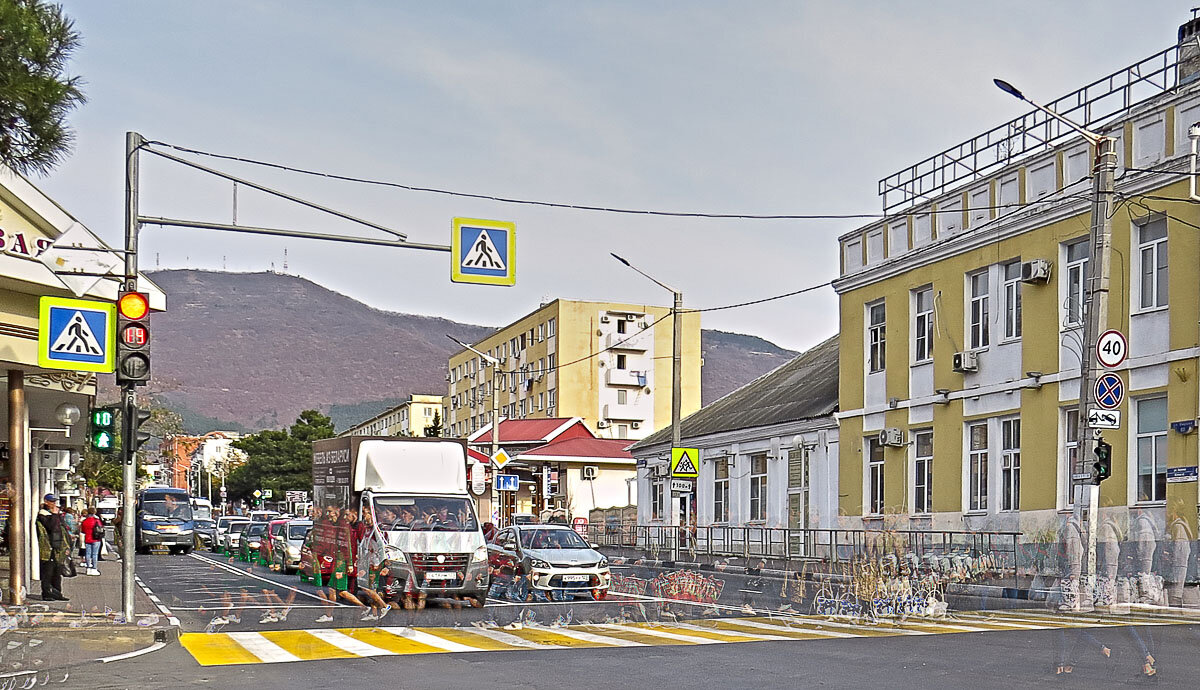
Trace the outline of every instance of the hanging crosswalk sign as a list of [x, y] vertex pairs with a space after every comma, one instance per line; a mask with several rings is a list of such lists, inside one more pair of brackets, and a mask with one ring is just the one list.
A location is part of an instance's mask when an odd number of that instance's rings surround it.
[[40, 300], [39, 318], [38, 361], [40, 367], [104, 373], [111, 373], [114, 369], [116, 307], [113, 303], [43, 296]]
[[671, 448], [671, 476], [675, 478], [696, 478], [698, 475], [698, 460], [699, 456], [698, 449], [694, 448]]
[[452, 282], [510, 286], [515, 285], [515, 224], [510, 222], [464, 218], [453, 218], [451, 248], [452, 262], [451, 278]]

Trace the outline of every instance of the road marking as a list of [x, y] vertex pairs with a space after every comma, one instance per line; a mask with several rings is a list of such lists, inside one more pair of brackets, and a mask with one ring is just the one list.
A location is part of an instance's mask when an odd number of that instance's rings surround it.
[[[253, 572], [240, 570], [226, 563], [222, 563], [218, 561], [193, 553], [188, 554], [189, 557], [197, 560], [223, 569], [237, 575], [248, 577], [280, 587], [284, 588], [311, 598], [328, 603], [328, 601], [319, 596], [303, 590], [254, 574]], [[340, 601], [335, 604], [339, 606], [345, 606]]]
[[374, 656], [395, 655], [396, 652], [374, 646], [333, 629], [307, 630], [307, 633], [331, 645], [338, 647], [353, 656], [367, 657]]
[[490, 628], [476, 628], [463, 628], [464, 631], [475, 635], [479, 635], [500, 643], [524, 648], [535, 649], [559, 649], [561, 646], [528, 640], [506, 632]]
[[743, 626], [767, 630], [815, 635], [838, 638], [849, 638], [862, 637], [851, 633], [831, 630], [815, 629], [808, 627], [795, 627], [745, 618], [729, 618], [725, 619], [718, 619], [718, 622], [733, 626]]
[[465, 652], [484, 651], [486, 647], [471, 646], [420, 630], [412, 628], [384, 627], [380, 629], [400, 637], [410, 639], [435, 648], [450, 652]]
[[536, 630], [548, 631], [555, 634], [585, 642], [607, 646], [632, 647], [651, 646], [646, 643], [614, 637], [589, 633], [582, 630], [565, 627], [559, 628], [545, 628], [538, 626]]
[[[718, 644], [724, 642], [737, 641], [734, 637], [723, 640], [693, 635], [687, 635], [645, 625], [634, 626], [640, 633], [654, 637], [659, 637], [671, 640], [687, 642], [694, 644]], [[620, 630], [624, 627], [614, 624], [604, 624], [595, 626], [607, 630], [615, 629]]]
[[[739, 631], [729, 631], [727, 635], [713, 638], [718, 639], [726, 640], [730, 638], [736, 638], [732, 641], [742, 641], [735, 639], [739, 637], [751, 640], [784, 640], [795, 639], [781, 635], [754, 633]], [[699, 625], [688, 623], [679, 622], [670, 624], [670, 627], [675, 628], [692, 631], [702, 636], [708, 636], [712, 637], [719, 634], [713, 627], [704, 627]]]
[[268, 663], [275, 663], [301, 660], [299, 657], [285, 650], [274, 642], [265, 638], [262, 634], [255, 632], [231, 632], [226, 634], [232, 640], [238, 643], [247, 651], [262, 661]]

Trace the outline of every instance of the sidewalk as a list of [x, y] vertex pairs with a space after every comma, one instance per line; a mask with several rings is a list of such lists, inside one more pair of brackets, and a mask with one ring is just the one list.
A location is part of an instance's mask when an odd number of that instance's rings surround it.
[[[0, 607], [0, 676], [63, 669], [147, 648], [157, 643], [175, 640], [179, 630], [139, 586], [135, 590], [135, 620], [127, 622], [122, 617], [121, 586], [121, 562], [112, 554], [100, 563], [101, 576], [85, 576], [81, 566], [76, 577], [63, 579], [63, 591], [70, 601], [43, 602], [40, 596], [40, 582], [33, 580], [24, 607]], [[0, 584], [7, 593], [9, 563], [7, 556], [0, 556]]]

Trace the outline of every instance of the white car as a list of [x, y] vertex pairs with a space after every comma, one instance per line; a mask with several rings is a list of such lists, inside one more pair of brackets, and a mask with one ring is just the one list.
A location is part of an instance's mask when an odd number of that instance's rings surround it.
[[219, 518], [217, 525], [217, 536], [213, 550], [231, 553], [238, 549], [240, 542], [240, 534], [250, 523], [249, 519], [238, 516], [228, 516]]
[[606, 597], [611, 581], [609, 561], [569, 526], [531, 524], [511, 526], [499, 532], [487, 548], [495, 579], [528, 576], [530, 586], [538, 590], [559, 592], [566, 596], [589, 595], [597, 601]]

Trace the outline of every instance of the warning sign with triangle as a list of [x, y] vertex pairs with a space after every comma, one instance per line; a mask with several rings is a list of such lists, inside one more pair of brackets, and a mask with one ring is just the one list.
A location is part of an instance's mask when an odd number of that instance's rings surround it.
[[102, 356], [104, 350], [89, 326], [81, 311], [76, 310], [69, 318], [66, 326], [59, 334], [50, 347], [51, 352], [56, 353], [81, 354], [95, 356]]
[[38, 348], [38, 364], [43, 367], [108, 373], [112, 371], [115, 346], [115, 305], [111, 303], [44, 296], [40, 301], [40, 308]]
[[698, 475], [698, 449], [694, 448], [672, 448], [671, 467], [671, 473], [673, 477], [682, 478], [696, 478]]
[[465, 218], [454, 218], [451, 242], [452, 261], [451, 266], [451, 280], [455, 282], [510, 286], [515, 284], [514, 256], [515, 252], [515, 225], [510, 222]]
[[493, 270], [502, 272], [506, 270], [506, 264], [499, 251], [486, 230], [481, 229], [468, 250], [462, 264], [463, 269], [472, 269], [470, 268]]

